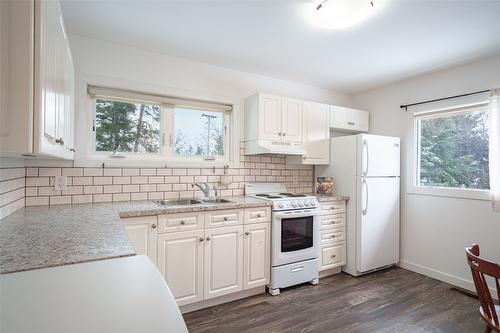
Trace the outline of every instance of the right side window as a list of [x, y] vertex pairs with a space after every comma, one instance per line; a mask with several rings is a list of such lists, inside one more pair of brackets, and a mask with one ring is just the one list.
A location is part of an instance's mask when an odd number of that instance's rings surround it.
[[416, 159], [416, 186], [425, 187], [452, 188], [483, 190], [489, 190], [489, 113], [487, 105], [471, 107], [416, 115], [417, 154]]

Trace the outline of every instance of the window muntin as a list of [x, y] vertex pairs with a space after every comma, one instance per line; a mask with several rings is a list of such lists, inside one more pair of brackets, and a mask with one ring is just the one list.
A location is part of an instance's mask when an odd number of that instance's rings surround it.
[[416, 185], [421, 187], [434, 188], [450, 188], [484, 190], [489, 190], [488, 152], [489, 148], [489, 113], [485, 106], [459, 110], [460, 112], [445, 112], [430, 114], [416, 115], [417, 155], [417, 164]]
[[225, 131], [226, 127], [225, 120], [225, 114], [222, 112], [212, 112], [200, 110], [184, 108], [174, 108], [174, 131], [175, 135], [174, 146], [174, 154], [181, 156], [202, 156], [219, 157], [224, 156], [225, 136]]
[[161, 136], [160, 126], [161, 108], [156, 105], [98, 98], [95, 104], [95, 152], [102, 152], [127, 153], [160, 153], [161, 145], [160, 135]]

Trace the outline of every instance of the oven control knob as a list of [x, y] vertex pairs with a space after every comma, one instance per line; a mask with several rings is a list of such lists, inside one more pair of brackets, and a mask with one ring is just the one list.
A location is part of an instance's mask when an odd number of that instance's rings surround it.
[[306, 201], [304, 201], [304, 205], [305, 207], [309, 207], [310, 206], [310, 202]]
[[302, 201], [298, 201], [298, 205], [299, 207], [303, 207], [304, 206], [304, 202]]
[[283, 206], [284, 206], [282, 202], [281, 202], [277, 203], [277, 204], [279, 208], [283, 208]]
[[317, 205], [316, 204], [315, 200], [313, 199], [310, 200], [310, 205], [313, 206]]
[[291, 204], [292, 207], [296, 208], [297, 207], [297, 203], [294, 201], [292, 201]]

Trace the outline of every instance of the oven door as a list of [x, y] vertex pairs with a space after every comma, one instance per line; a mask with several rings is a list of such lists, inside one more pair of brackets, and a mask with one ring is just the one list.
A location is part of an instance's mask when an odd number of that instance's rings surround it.
[[319, 210], [314, 209], [304, 210], [282, 212], [273, 212], [272, 235], [272, 266], [277, 266], [315, 258], [318, 258], [319, 226]]

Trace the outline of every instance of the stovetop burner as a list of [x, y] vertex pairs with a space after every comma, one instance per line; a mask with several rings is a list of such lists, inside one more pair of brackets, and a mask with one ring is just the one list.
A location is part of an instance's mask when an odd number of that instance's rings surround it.
[[273, 199], [277, 199], [282, 198], [281, 196], [271, 195], [269, 195], [265, 198]]
[[262, 197], [268, 197], [271, 195], [267, 194], [255, 194], [255, 196]]
[[278, 193], [281, 195], [288, 197], [306, 197], [306, 195], [302, 194], [298, 194], [286, 192], [284, 193]]

